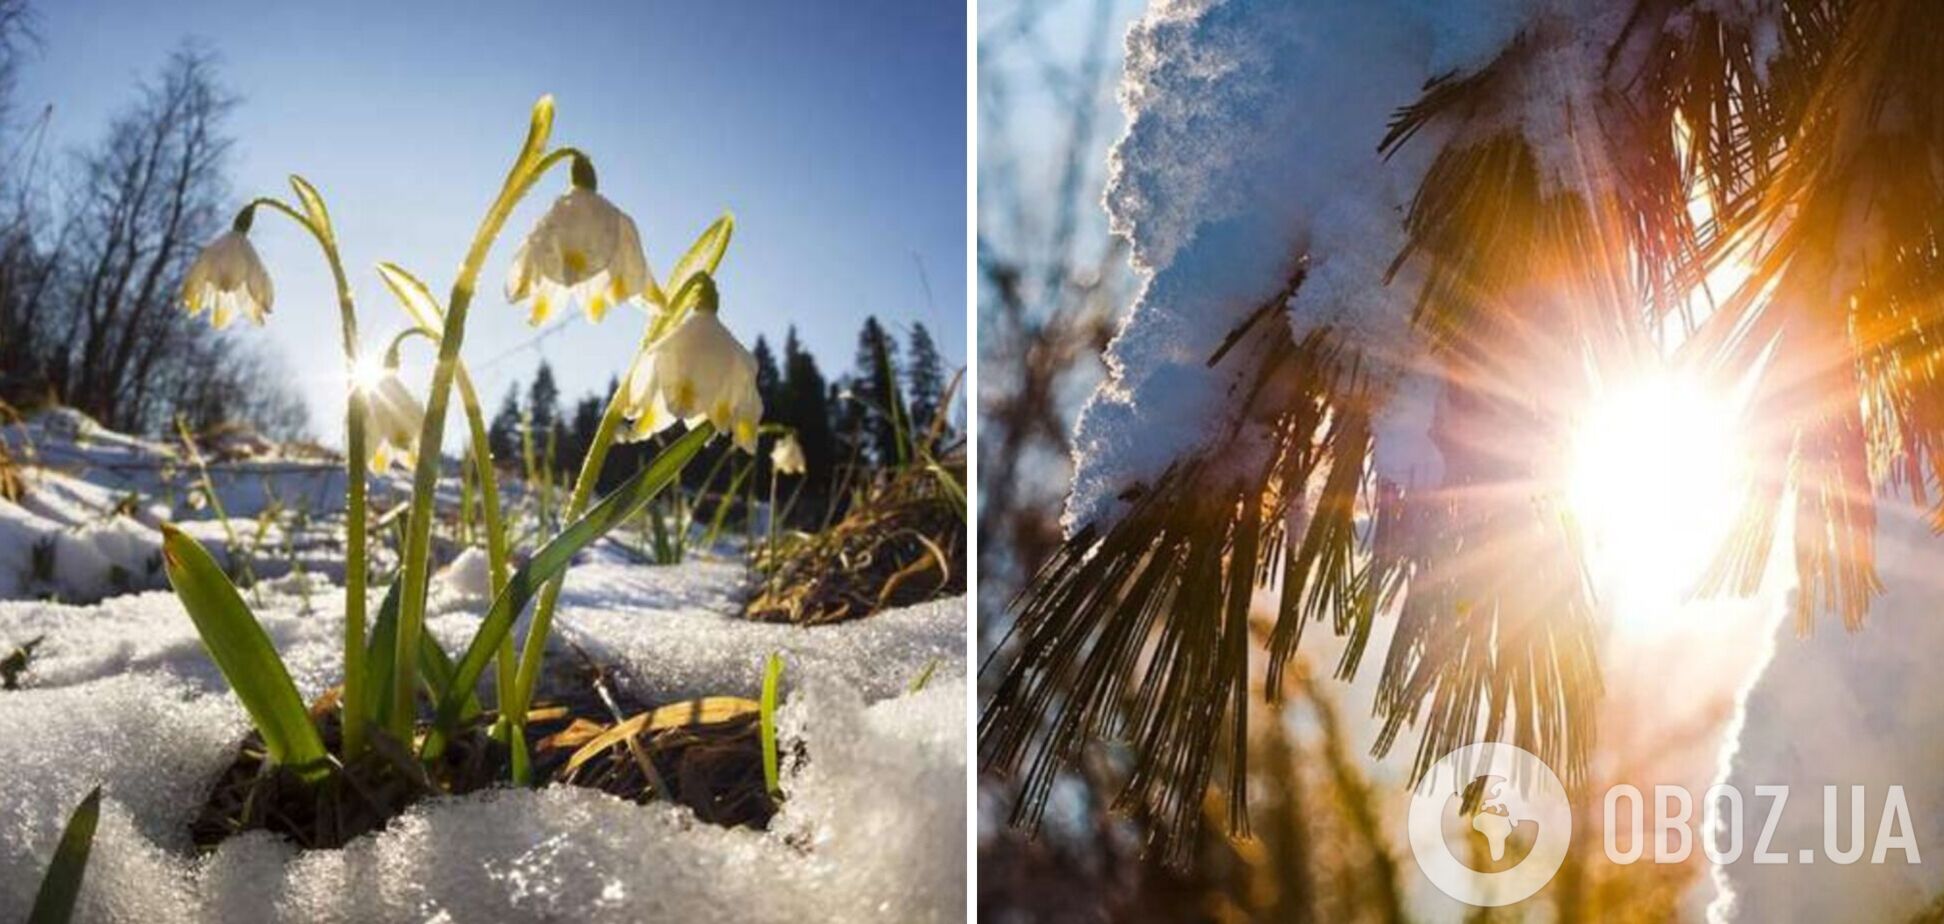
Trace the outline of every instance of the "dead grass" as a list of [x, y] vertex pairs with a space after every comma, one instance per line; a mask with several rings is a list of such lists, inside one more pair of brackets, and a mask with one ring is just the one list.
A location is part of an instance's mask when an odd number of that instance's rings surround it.
[[745, 616], [755, 620], [816, 625], [866, 617], [880, 611], [966, 592], [965, 507], [946, 481], [963, 485], [965, 470], [963, 455], [954, 455], [934, 469], [915, 465], [877, 474], [842, 520], [816, 534], [787, 537], [758, 557], [758, 574], [769, 574], [745, 608]]
[[[23, 472], [24, 465], [16, 460], [6, 440], [0, 438], [0, 500], [17, 503], [27, 493]], [[5, 401], [0, 401], [0, 422], [9, 422], [18, 426], [24, 422], [19, 412]], [[32, 455], [32, 446], [29, 442], [25, 447], [27, 454]]]

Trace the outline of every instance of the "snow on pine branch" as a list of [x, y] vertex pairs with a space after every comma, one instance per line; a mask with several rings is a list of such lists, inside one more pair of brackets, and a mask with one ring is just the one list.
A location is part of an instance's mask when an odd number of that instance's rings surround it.
[[[1110, 374], [1082, 412], [1076, 435], [1076, 475], [1066, 519], [1069, 532], [1091, 522], [1105, 525], [1124, 512], [1113, 500], [1131, 487], [1152, 482], [1170, 463], [1214, 438], [1236, 411], [1225, 406], [1232, 369], [1206, 366], [1210, 355], [1262, 302], [1282, 290], [1306, 254], [1309, 273], [1288, 308], [1298, 330], [1333, 324], [1357, 343], [1394, 346], [1408, 340], [1406, 287], [1382, 285], [1389, 262], [1403, 244], [1399, 217], [1424, 169], [1430, 144], [1405, 151], [1387, 162], [1377, 150], [1390, 114], [1419, 95], [1435, 58], [1437, 4], [1399, 0], [1360, 4], [1188, 0], [1158, 3], [1130, 32], [1123, 98], [1130, 126], [1113, 151], [1106, 199], [1114, 231], [1126, 238], [1146, 285], [1108, 354]], [[1448, 42], [1441, 54], [1453, 60], [1475, 54], [1470, 43]]]
[[[1447, 142], [1461, 145], [1510, 131], [1524, 138], [1548, 186], [1586, 195], [1618, 185], [1602, 110], [1652, 49], [1651, 32], [1629, 34], [1631, 6], [1593, 0], [1384, 0], [1361, 4], [1243, 0], [1159, 0], [1129, 32], [1122, 98], [1130, 125], [1111, 155], [1106, 207], [1146, 283], [1108, 353], [1109, 375], [1084, 408], [1075, 435], [1075, 479], [1064, 522], [1069, 534], [1087, 524], [1110, 526], [1126, 508], [1115, 499], [1153, 483], [1170, 464], [1222, 438], [1237, 417], [1235, 368], [1206, 363], [1224, 340], [1307, 261], [1307, 275], [1287, 309], [1297, 336], [1326, 325], [1400, 381], [1376, 422], [1376, 469], [1389, 479], [1435, 485], [1442, 467], [1426, 432], [1441, 390], [1407, 322], [1418, 281], [1385, 276], [1405, 242], [1401, 220], [1431, 160]], [[1480, 107], [1436, 119], [1387, 158], [1377, 148], [1394, 113], [1420, 99], [1433, 78], [1461, 79], [1490, 69], [1496, 85]], [[1757, 25], [1776, 16], [1773, 0], [1709, 0], [1707, 13]], [[1244, 445], [1231, 454], [1239, 466], [1255, 461]], [[1676, 14], [1665, 28], [1684, 29], [1691, 19]]]

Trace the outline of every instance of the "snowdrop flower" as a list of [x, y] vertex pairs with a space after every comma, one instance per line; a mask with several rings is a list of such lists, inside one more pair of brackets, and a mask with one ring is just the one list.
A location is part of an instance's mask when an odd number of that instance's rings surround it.
[[802, 448], [795, 435], [787, 433], [773, 448], [770, 457], [773, 469], [778, 475], [802, 475], [807, 468]]
[[531, 299], [529, 324], [543, 324], [564, 301], [580, 300], [591, 321], [599, 322], [611, 306], [641, 293], [650, 276], [635, 221], [594, 190], [592, 167], [575, 160], [575, 187], [558, 199], [532, 229], [513, 259], [506, 288], [507, 299], [515, 304]]
[[754, 455], [758, 425], [764, 410], [755, 383], [756, 361], [711, 310], [697, 309], [658, 342], [649, 345], [637, 358], [628, 375], [625, 416], [635, 423], [628, 439], [642, 440], [681, 420], [693, 425], [707, 419], [721, 432], [730, 436], [738, 448]]
[[217, 329], [226, 328], [238, 312], [245, 314], [256, 324], [261, 325], [272, 307], [274, 296], [272, 281], [247, 235], [247, 223], [239, 221], [239, 225], [226, 232], [202, 250], [188, 272], [182, 289], [182, 302], [191, 317], [209, 310], [212, 324]]
[[378, 472], [385, 471], [395, 457], [408, 470], [416, 465], [416, 443], [423, 424], [424, 408], [398, 378], [396, 366], [386, 365], [373, 370], [360, 369], [353, 379], [365, 402], [365, 430], [371, 470]]

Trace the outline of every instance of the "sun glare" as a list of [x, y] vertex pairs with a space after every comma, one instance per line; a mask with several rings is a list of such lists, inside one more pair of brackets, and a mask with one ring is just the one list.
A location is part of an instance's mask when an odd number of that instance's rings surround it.
[[382, 381], [386, 373], [386, 368], [381, 360], [375, 355], [367, 355], [359, 358], [350, 371], [349, 376], [351, 386], [359, 391], [368, 392], [377, 387]]
[[1581, 422], [1574, 441], [1569, 501], [1586, 532], [1595, 584], [1616, 618], [1634, 623], [1667, 619], [1678, 610], [1733, 523], [1747, 471], [1747, 457], [1738, 435], [1738, 415], [1731, 397], [1685, 377], [1657, 376], [1606, 392]]

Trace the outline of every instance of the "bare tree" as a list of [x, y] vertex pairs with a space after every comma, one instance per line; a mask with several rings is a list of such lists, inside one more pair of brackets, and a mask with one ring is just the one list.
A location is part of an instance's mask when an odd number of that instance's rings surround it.
[[183, 314], [179, 305], [180, 282], [198, 250], [222, 228], [228, 191], [225, 174], [231, 143], [222, 126], [237, 101], [219, 82], [214, 54], [197, 44], [184, 44], [139, 92], [136, 102], [111, 123], [99, 144], [70, 154], [61, 178], [59, 220], [46, 220], [23, 193], [0, 252], [0, 396], [32, 404], [48, 398], [76, 407], [116, 430], [151, 433], [165, 431], [179, 413], [199, 427], [239, 420], [279, 436], [295, 436], [303, 431], [303, 404], [274, 376], [268, 355]]
[[158, 81], [143, 88], [141, 101], [112, 125], [102, 149], [80, 155], [79, 185], [72, 191], [71, 214], [80, 231], [71, 237], [76, 265], [63, 309], [76, 321], [60, 386], [67, 401], [117, 428], [140, 429], [168, 397], [155, 392], [166, 379], [155, 366], [190, 344], [195, 328], [179, 315], [175, 287], [200, 244], [220, 227], [219, 207], [225, 192], [221, 169], [231, 143], [218, 130], [235, 101], [215, 85], [213, 60], [205, 50], [187, 46], [173, 55]]
[[8, 121], [21, 56], [38, 42], [33, 12], [27, 0], [0, 0], [0, 126]]
[[35, 178], [40, 162], [40, 145], [46, 120], [45, 115], [26, 133], [13, 122], [14, 91], [22, 57], [37, 44], [32, 11], [25, 0], [0, 0], [0, 396], [19, 395], [38, 374], [37, 352], [25, 322], [31, 306], [45, 295], [52, 273], [52, 263], [34, 239]]
[[[1022, 0], [982, 8], [979, 42], [980, 188], [978, 254], [980, 293], [980, 575], [985, 601], [1001, 601], [1060, 543], [1058, 520], [1070, 473], [1069, 429], [1082, 397], [1103, 371], [1101, 356], [1130, 282], [1123, 242], [1108, 235], [1100, 206], [1106, 150], [1117, 122], [1111, 90], [1118, 75], [1116, 23], [1132, 11], [1128, 0]], [[987, 605], [981, 609], [981, 638], [992, 641], [1003, 634], [1004, 615]]]

